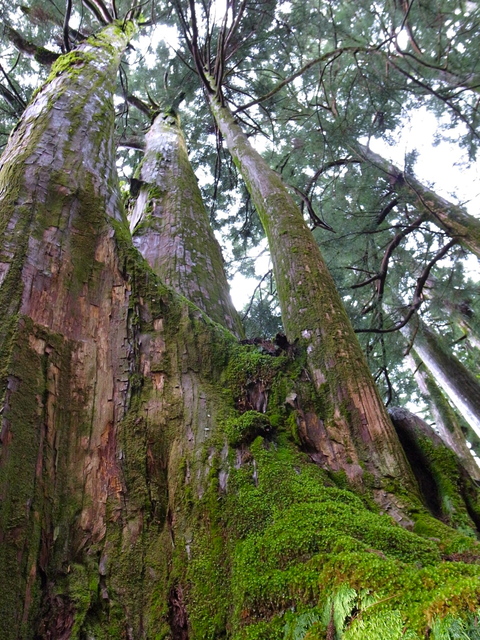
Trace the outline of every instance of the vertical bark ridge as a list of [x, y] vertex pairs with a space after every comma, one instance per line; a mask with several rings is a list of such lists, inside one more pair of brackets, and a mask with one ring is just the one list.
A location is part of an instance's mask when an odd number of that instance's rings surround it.
[[[39, 605], [39, 586], [46, 591], [53, 549], [56, 545], [59, 565], [70, 562], [67, 541], [76, 549], [104, 535], [107, 498], [120, 499], [121, 479], [115, 456], [115, 425], [123, 415], [128, 388], [129, 348], [127, 330], [128, 286], [121, 272], [112, 225], [126, 224], [117, 187], [113, 138], [114, 116], [112, 95], [120, 58], [134, 30], [132, 23], [110, 25], [56, 62], [48, 80], [25, 111], [0, 160], [0, 230], [4, 239], [0, 254], [0, 347], [2, 355], [3, 412], [0, 440], [0, 537], [1, 541], [0, 576], [0, 628], [3, 639], [32, 638], [31, 624]], [[67, 605], [64, 620], [58, 620], [57, 633], [65, 632], [73, 625]]]
[[[212, 111], [230, 152], [244, 179], [257, 209], [269, 242], [284, 325], [290, 341], [298, 339], [305, 345], [309, 367], [316, 387], [326, 406], [333, 407], [329, 415], [320, 415], [330, 440], [334, 440], [335, 458], [350, 478], [361, 478], [364, 467], [377, 477], [392, 476], [414, 487], [414, 482], [390, 420], [380, 399], [367, 365], [335, 286], [317, 245], [298, 208], [290, 197], [278, 174], [272, 171], [258, 153], [254, 150], [228, 110], [212, 97], [210, 101]], [[319, 430], [316, 445], [321, 451], [323, 436]]]
[[240, 319], [231, 301], [219, 245], [212, 231], [197, 182], [189, 161], [185, 141], [179, 125], [179, 117], [171, 113], [162, 113], [156, 117], [146, 137], [145, 156], [135, 176], [141, 183], [136, 204], [130, 216], [130, 224], [135, 245], [161, 279], [204, 311], [215, 321], [220, 323], [238, 337], [244, 336]]

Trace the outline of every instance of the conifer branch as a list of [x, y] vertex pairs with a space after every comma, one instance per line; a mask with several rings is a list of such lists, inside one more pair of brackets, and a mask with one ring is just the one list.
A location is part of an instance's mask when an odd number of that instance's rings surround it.
[[330, 58], [339, 56], [343, 53], [352, 53], [376, 51], [378, 48], [362, 47], [341, 47], [333, 50], [315, 59], [310, 61], [304, 65], [293, 74], [286, 78], [282, 81], [268, 93], [240, 107], [235, 111], [234, 115], [251, 107], [272, 97], [284, 87], [300, 76], [312, 67], [322, 62], [330, 60]]

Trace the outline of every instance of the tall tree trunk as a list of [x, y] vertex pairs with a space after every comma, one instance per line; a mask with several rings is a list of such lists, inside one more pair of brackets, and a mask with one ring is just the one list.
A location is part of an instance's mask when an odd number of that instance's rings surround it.
[[407, 363], [413, 373], [420, 390], [429, 406], [439, 435], [444, 443], [456, 454], [464, 467], [473, 479], [480, 481], [480, 469], [473, 457], [467, 445], [465, 436], [458, 418], [430, 373], [425, 367], [413, 348], [413, 354], [406, 357]]
[[410, 322], [402, 330], [403, 335], [410, 341], [414, 340], [414, 349], [439, 386], [444, 392], [458, 411], [479, 437], [480, 435], [480, 384], [467, 368], [452, 354], [448, 352], [434, 333], [418, 317], [418, 325], [416, 329]]
[[411, 175], [405, 175], [403, 171], [368, 148], [357, 143], [358, 155], [373, 165], [390, 178], [396, 191], [404, 196], [421, 212], [425, 213], [430, 221], [445, 232], [450, 237], [457, 240], [463, 247], [480, 258], [480, 220], [466, 213], [463, 208], [446, 200], [429, 189]]
[[157, 116], [146, 136], [145, 155], [135, 175], [135, 186], [139, 189], [135, 206], [130, 216], [130, 224], [135, 244], [160, 279], [195, 304], [215, 320], [241, 338], [244, 334], [240, 319], [231, 301], [220, 249], [212, 231], [196, 178], [191, 167], [184, 138], [181, 131], [178, 115], [168, 111]]
[[[81, 548], [88, 541], [102, 537], [106, 524], [106, 496], [113, 496], [120, 503], [121, 481], [115, 458], [115, 424], [123, 414], [128, 394], [128, 288], [118, 261], [112, 226], [124, 221], [117, 185], [113, 139], [114, 116], [112, 94], [122, 53], [134, 31], [132, 23], [109, 26], [53, 65], [51, 76], [24, 113], [3, 154], [0, 176], [0, 223], [3, 240], [0, 259], [0, 342], [3, 404], [0, 459], [0, 592], [0, 633], [4, 639], [31, 638], [31, 622], [37, 612], [40, 588], [45, 588], [51, 552], [55, 541], [58, 549]], [[57, 637], [63, 637], [72, 623], [69, 611], [59, 616]], [[78, 515], [76, 532], [71, 527], [73, 514]]]
[[[392, 638], [411, 632], [426, 637], [438, 617], [442, 625], [461, 624], [479, 602], [478, 566], [456, 560], [479, 560], [477, 542], [429, 516], [416, 499], [402, 495], [419, 535], [399, 527], [390, 517], [368, 507], [370, 494], [364, 486], [358, 495], [346, 489], [344, 476], [312, 463], [315, 453], [299, 451], [298, 433], [338, 409], [338, 404], [314, 403], [314, 386], [305, 370], [303, 357], [289, 349], [276, 358], [241, 344], [218, 323], [206, 322], [195, 306], [163, 285], [134, 248], [119, 202], [113, 152], [113, 78], [131, 25], [112, 26], [61, 60], [49, 82], [29, 108], [11, 140], [0, 175], [2, 229], [7, 240], [3, 248], [0, 299], [3, 398], [0, 465], [0, 632], [6, 640], [97, 638], [199, 640], [289, 637], [315, 627], [318, 634], [349, 629], [360, 640], [369, 640], [393, 621]], [[455, 482], [456, 473], [447, 465], [444, 472]]]
[[456, 304], [447, 299], [443, 299], [442, 302], [445, 309], [449, 314], [449, 316], [462, 332], [464, 333], [465, 339], [470, 348], [474, 348], [480, 351], [480, 333], [478, 329], [478, 321], [474, 313], [469, 306], [468, 301], [465, 301], [459, 304]]
[[321, 420], [306, 428], [310, 442], [325, 459], [331, 469], [344, 469], [351, 479], [361, 479], [363, 465], [378, 478], [391, 475], [411, 486], [411, 473], [376, 388], [332, 278], [321, 255], [318, 247], [300, 211], [289, 195], [279, 175], [271, 170], [259, 154], [255, 151], [227, 108], [212, 96], [210, 102], [212, 111], [230, 152], [242, 175], [256, 207], [268, 238], [284, 325], [290, 342], [298, 341], [306, 347], [308, 365], [321, 402], [331, 409], [321, 414]]

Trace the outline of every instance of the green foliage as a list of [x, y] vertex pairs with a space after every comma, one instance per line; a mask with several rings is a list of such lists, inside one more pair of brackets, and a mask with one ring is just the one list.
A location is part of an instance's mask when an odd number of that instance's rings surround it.
[[479, 620], [480, 610], [463, 619], [452, 616], [447, 616], [443, 619], [434, 621], [431, 632], [431, 638], [434, 640], [480, 640], [480, 627]]

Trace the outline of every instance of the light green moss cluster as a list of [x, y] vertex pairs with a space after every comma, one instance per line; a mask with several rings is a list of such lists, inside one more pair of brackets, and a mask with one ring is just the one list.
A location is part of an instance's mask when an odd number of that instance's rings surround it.
[[82, 71], [81, 68], [89, 62], [94, 60], [96, 58], [92, 53], [80, 50], [75, 50], [59, 57], [53, 64], [49, 75], [46, 80], [45, 84], [49, 83], [56, 77], [66, 72], [72, 77], [80, 75]]

